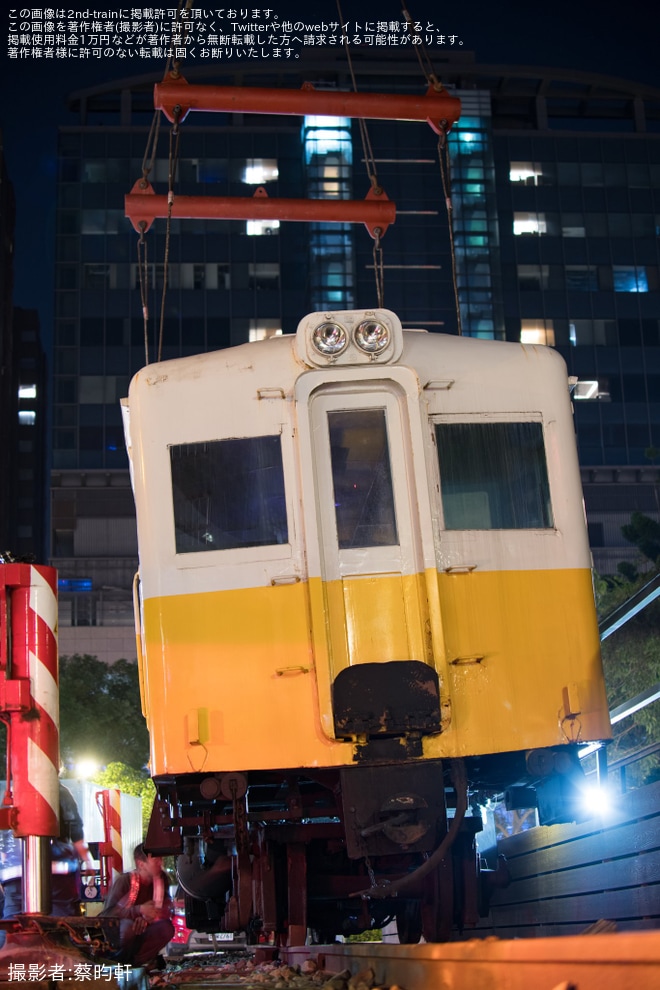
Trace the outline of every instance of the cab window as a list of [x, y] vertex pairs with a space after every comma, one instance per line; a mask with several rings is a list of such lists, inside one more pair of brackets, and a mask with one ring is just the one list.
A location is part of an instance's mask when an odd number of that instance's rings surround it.
[[553, 526], [542, 426], [540, 422], [435, 423], [445, 529], [452, 530], [539, 529]]
[[279, 435], [223, 440], [175, 445], [170, 447], [174, 510], [176, 553], [183, 553], [255, 547], [286, 543], [288, 538], [281, 443]]

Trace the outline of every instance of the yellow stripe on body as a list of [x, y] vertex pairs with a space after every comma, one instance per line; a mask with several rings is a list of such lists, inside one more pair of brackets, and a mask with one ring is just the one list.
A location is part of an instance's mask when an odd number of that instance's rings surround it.
[[[356, 577], [323, 585], [319, 579], [294, 585], [166, 597], [144, 601], [146, 685], [152, 737], [152, 774], [351, 764], [353, 745], [332, 742], [331, 682], [352, 654], [354, 663], [427, 658], [431, 640], [443, 698], [451, 715], [441, 734], [424, 739], [425, 756], [442, 757], [508, 751], [565, 743], [579, 732], [584, 740], [606, 738], [609, 733], [589, 570], [585, 569], [437, 574]], [[347, 613], [350, 619], [348, 633], [343, 622]]]
[[320, 725], [314, 658], [311, 644], [307, 585], [303, 584], [166, 597], [144, 600], [145, 674], [152, 752], [151, 774], [182, 772], [337, 765], [352, 761], [352, 745], [334, 743], [325, 736]]
[[[593, 600], [591, 572], [587, 569], [446, 573], [437, 575], [446, 650], [445, 685], [452, 706], [449, 731], [424, 743], [424, 753], [429, 756], [459, 756], [564, 744], [568, 741], [602, 739], [611, 737], [600, 657], [599, 638]], [[571, 710], [569, 699], [579, 699], [579, 711]]]

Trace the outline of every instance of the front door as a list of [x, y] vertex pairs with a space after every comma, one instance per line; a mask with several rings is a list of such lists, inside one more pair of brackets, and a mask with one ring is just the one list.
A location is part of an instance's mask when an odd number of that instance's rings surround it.
[[437, 677], [433, 669], [419, 527], [419, 511], [413, 472], [409, 407], [398, 383], [380, 380], [367, 386], [327, 385], [312, 393], [310, 404], [312, 450], [321, 568], [336, 735], [393, 734], [430, 727], [437, 731]]

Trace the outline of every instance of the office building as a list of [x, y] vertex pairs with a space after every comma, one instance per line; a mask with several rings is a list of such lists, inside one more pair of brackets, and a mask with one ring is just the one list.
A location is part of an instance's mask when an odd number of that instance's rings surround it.
[[15, 208], [14, 191], [6, 166], [3, 148], [0, 141], [0, 423], [0, 478], [0, 554], [5, 559], [32, 559], [44, 561], [48, 552], [45, 542], [47, 404], [46, 399], [46, 366], [40, 339], [37, 311], [13, 307]]
[[46, 536], [46, 502], [48, 425], [47, 421], [48, 405], [47, 372], [45, 356], [40, 337], [39, 317], [36, 310], [13, 307], [14, 389], [17, 400], [15, 435], [16, 472], [14, 482], [14, 531], [10, 546], [15, 556], [42, 562], [47, 559]]

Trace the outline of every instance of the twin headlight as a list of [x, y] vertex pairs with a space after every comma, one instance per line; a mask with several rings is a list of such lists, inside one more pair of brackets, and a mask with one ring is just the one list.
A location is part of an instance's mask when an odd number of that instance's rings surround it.
[[398, 361], [403, 349], [403, 333], [400, 320], [392, 311], [384, 309], [319, 311], [308, 314], [298, 323], [296, 348], [299, 357], [307, 366], [316, 367], [363, 365], [372, 363], [389, 364]]
[[[387, 347], [391, 340], [391, 330], [386, 324], [376, 320], [366, 319], [357, 324], [352, 331], [352, 339], [359, 349], [369, 355], [377, 355]], [[331, 322], [323, 322], [313, 330], [311, 339], [313, 345], [319, 353], [327, 357], [333, 357], [342, 353], [348, 345], [350, 338], [347, 329], [339, 323]]]

